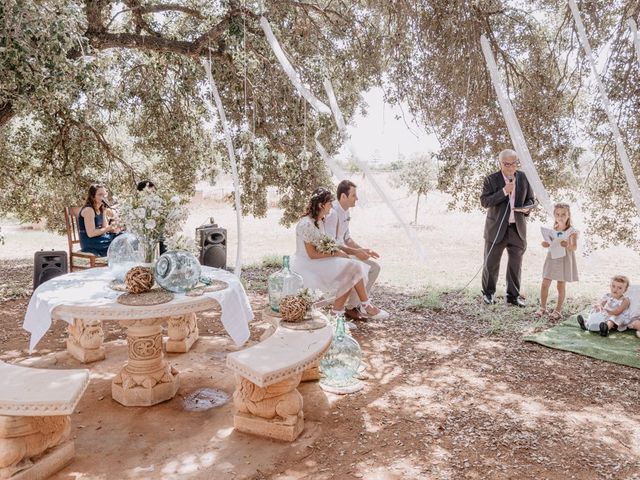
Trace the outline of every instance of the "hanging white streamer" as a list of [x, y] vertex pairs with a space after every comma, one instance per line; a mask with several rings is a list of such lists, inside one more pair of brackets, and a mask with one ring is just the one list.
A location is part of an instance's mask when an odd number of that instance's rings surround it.
[[634, 174], [615, 118], [603, 83], [597, 71], [596, 64], [593, 55], [578, 8], [574, 0], [569, 0], [569, 5], [578, 31], [578, 35], [583, 48], [591, 66], [592, 73], [597, 85], [600, 98], [603, 107], [606, 113], [615, 142], [617, 151], [620, 158], [628, 185], [637, 210], [640, 212], [640, 191], [637, 180]]
[[331, 157], [321, 143], [318, 138], [322, 130], [318, 130], [314, 137], [316, 148], [320, 156], [325, 162], [336, 178], [340, 181], [347, 178], [346, 174], [334, 160]]
[[328, 78], [324, 80], [324, 87], [329, 99], [331, 109], [333, 113], [334, 119], [343, 139], [350, 151], [356, 163], [395, 217], [402, 227], [410, 240], [413, 244], [420, 260], [424, 261], [426, 257], [424, 250], [414, 231], [410, 229], [397, 210], [391, 201], [387, 196], [370, 171], [366, 162], [362, 162], [347, 132], [346, 127], [342, 113], [337, 103], [331, 81]]
[[315, 110], [321, 113], [330, 114], [331, 112], [328, 106], [316, 98], [302, 83], [298, 74], [288, 60], [278, 41], [273, 33], [269, 23], [265, 17], [260, 17], [260, 24], [266, 36], [267, 40], [285, 72], [293, 85], [298, 91], [309, 103]]
[[225, 141], [231, 165], [234, 188], [234, 194], [237, 225], [237, 248], [234, 274], [239, 278], [241, 274], [242, 260], [242, 212], [240, 196], [240, 185], [237, 166], [233, 144], [225, 113], [220, 96], [212, 75], [210, 62], [203, 60], [202, 62], [206, 71], [212, 95], [214, 99], [220, 119], [225, 137]]
[[[261, 17], [260, 24], [272, 49], [292, 84], [314, 109], [320, 113], [333, 114], [341, 132], [345, 132], [343, 136], [356, 162], [369, 180], [377, 192], [403, 227], [416, 249], [420, 259], [426, 258], [423, 248], [415, 234], [406, 224], [382, 189], [378, 184], [366, 165], [360, 161], [351, 142], [346, 135], [346, 131], [342, 115], [333, 96], [333, 104], [331, 109], [325, 104], [319, 100], [302, 84], [297, 73], [286, 57], [271, 29], [269, 23], [265, 17]], [[346, 178], [341, 169], [332, 161], [324, 148], [319, 141], [316, 134], [315, 141], [317, 150], [334, 174], [340, 178]], [[329, 81], [329, 89], [333, 95], [333, 89]], [[327, 80], [325, 80], [325, 91], [327, 88]]]
[[488, 41], [483, 34], [481, 37], [481, 46], [504, 118], [514, 147], [522, 164], [522, 169], [525, 173], [529, 182], [533, 189], [536, 196], [549, 215], [553, 217], [553, 208], [548, 194], [538, 174], [529, 152], [528, 147], [512, 105], [504, 89], [501, 76], [500, 74]]
[[640, 37], [638, 34], [637, 25], [634, 19], [629, 19], [628, 24], [632, 32], [632, 40], [634, 44], [636, 54], [638, 62], [640, 63]]

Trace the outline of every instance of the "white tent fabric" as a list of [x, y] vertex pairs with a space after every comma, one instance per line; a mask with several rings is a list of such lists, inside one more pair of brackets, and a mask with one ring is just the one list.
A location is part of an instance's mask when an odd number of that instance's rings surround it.
[[634, 44], [637, 59], [640, 64], [640, 37], [638, 34], [637, 25], [634, 19], [629, 19], [628, 24], [631, 30], [632, 34], [632, 40]]
[[583, 48], [591, 66], [592, 73], [597, 85], [600, 99], [607, 116], [617, 149], [631, 194], [637, 210], [640, 212], [640, 191], [637, 180], [634, 174], [615, 118], [603, 83], [597, 71], [595, 62], [588, 38], [577, 6], [574, 0], [569, 0], [569, 5], [578, 31], [578, 35]]
[[230, 160], [234, 185], [234, 193], [237, 227], [237, 248], [234, 274], [239, 278], [241, 274], [242, 262], [242, 211], [240, 195], [240, 185], [237, 166], [233, 144], [225, 113], [219, 93], [211, 72], [211, 65], [208, 61], [204, 60], [202, 62], [206, 71], [212, 95], [213, 95], [225, 136], [225, 141]]
[[553, 207], [549, 195], [544, 187], [533, 162], [520, 126], [512, 105], [504, 89], [502, 79], [500, 74], [488, 41], [486, 37], [482, 34], [481, 39], [481, 46], [505, 121], [515, 150], [517, 153], [522, 165], [522, 169], [525, 173], [538, 199], [549, 215], [553, 218]]
[[[346, 129], [342, 115], [337, 105], [331, 84], [329, 80], [325, 80], [324, 84], [330, 99], [333, 103], [330, 109], [303, 86], [296, 71], [287, 59], [285, 54], [274, 35], [266, 18], [261, 16], [260, 22], [262, 28], [273, 51], [293, 85], [317, 112], [329, 114], [333, 112], [336, 122], [344, 140], [361, 170], [385, 203], [402, 226], [416, 249], [418, 256], [422, 261], [425, 257], [424, 250], [417, 237], [402, 218], [388, 197], [372, 175], [366, 164], [361, 161], [346, 133]], [[346, 178], [340, 169], [335, 170], [335, 162], [331, 161], [326, 151], [319, 141], [316, 134], [315, 142], [318, 152], [336, 176], [340, 178]], [[330, 89], [327, 90], [327, 83]]]

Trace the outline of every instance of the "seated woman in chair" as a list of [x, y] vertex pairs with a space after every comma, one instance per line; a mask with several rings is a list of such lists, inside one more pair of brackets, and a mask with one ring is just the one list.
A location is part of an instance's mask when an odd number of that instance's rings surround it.
[[93, 254], [100, 257], [106, 256], [108, 248], [111, 242], [121, 230], [109, 221], [114, 217], [113, 213], [106, 203], [107, 192], [105, 187], [100, 184], [92, 184], [89, 188], [87, 198], [84, 205], [79, 212], [78, 223], [79, 238], [81, 247], [81, 251]]
[[332, 314], [344, 314], [344, 305], [352, 290], [356, 292], [361, 303], [361, 311], [366, 317], [377, 320], [382, 320], [388, 318], [388, 313], [372, 305], [368, 297], [365, 286], [368, 276], [369, 266], [363, 262], [351, 258], [340, 249], [333, 254], [321, 253], [316, 247], [325, 236], [324, 223], [324, 217], [330, 212], [334, 198], [331, 192], [324, 187], [320, 187], [314, 191], [309, 201], [305, 214], [296, 226], [296, 251], [292, 263], [292, 269], [303, 277], [304, 287], [318, 289], [335, 297]]

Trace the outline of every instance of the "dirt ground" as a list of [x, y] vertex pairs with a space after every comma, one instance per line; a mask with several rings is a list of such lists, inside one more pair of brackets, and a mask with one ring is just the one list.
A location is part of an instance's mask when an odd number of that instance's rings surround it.
[[[233, 479], [456, 479], [461, 478], [640, 479], [640, 371], [524, 342], [523, 334], [549, 327], [549, 322], [532, 320], [533, 306], [523, 310], [503, 305], [484, 307], [477, 296], [458, 292], [426, 291], [419, 297], [383, 285], [375, 294], [379, 303], [393, 314], [386, 322], [358, 322], [352, 333], [361, 345], [367, 370], [364, 391], [342, 397], [324, 393], [314, 381], [299, 387], [305, 402], [305, 430], [299, 439], [291, 444], [269, 441], [232, 431], [232, 403], [204, 412], [186, 412], [183, 399], [198, 387], [209, 387], [233, 394], [233, 380], [223, 366], [226, 353], [236, 349], [225, 334], [215, 312], [199, 315], [200, 339], [190, 354], [167, 357], [181, 373], [181, 387], [175, 399], [151, 408], [124, 408], [110, 398], [110, 381], [126, 356], [123, 329], [106, 321], [107, 360], [91, 365], [92, 381], [72, 420], [77, 452], [74, 462], [53, 478], [58, 479], [162, 478]], [[64, 352], [65, 324], [55, 324], [29, 361], [26, 351], [28, 336], [20, 329], [30, 292], [31, 266], [28, 262], [1, 261], [4, 284], [0, 306], [0, 360], [61, 368], [81, 366]], [[244, 272], [255, 312], [266, 304], [264, 281], [270, 270], [257, 268]], [[251, 342], [257, 341], [267, 325], [258, 316], [251, 326]], [[579, 309], [588, 299], [577, 300], [566, 309]]]

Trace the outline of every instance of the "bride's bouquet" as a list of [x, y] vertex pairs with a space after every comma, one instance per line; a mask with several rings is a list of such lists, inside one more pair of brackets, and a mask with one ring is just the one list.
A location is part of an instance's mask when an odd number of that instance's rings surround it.
[[324, 254], [332, 255], [338, 251], [339, 249], [334, 239], [326, 235], [324, 235], [315, 245], [317, 251]]

